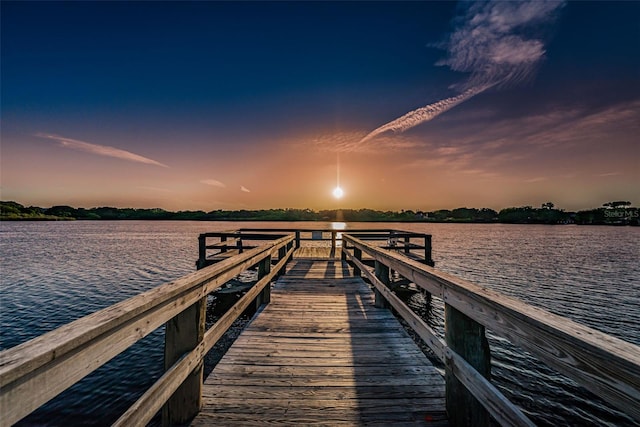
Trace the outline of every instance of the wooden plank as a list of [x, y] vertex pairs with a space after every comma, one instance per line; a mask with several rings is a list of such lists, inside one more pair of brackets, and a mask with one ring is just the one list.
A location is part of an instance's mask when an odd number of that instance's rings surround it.
[[[485, 333], [484, 326], [474, 321], [467, 316], [445, 303], [445, 340], [449, 350], [461, 356], [478, 375], [471, 378], [475, 379], [481, 376], [489, 380], [491, 370], [489, 345]], [[488, 427], [490, 422], [489, 412], [485, 408], [458, 377], [453, 373], [452, 364], [448, 363], [446, 367], [445, 379], [446, 383], [446, 392], [447, 412], [450, 416], [451, 425], [458, 427]]]
[[157, 411], [181, 385], [194, 369], [201, 367], [203, 357], [212, 347], [233, 322], [249, 305], [253, 300], [269, 283], [276, 274], [277, 269], [282, 269], [293, 252], [292, 248], [279, 261], [273, 273], [269, 272], [226, 313], [204, 335], [204, 339], [199, 343], [197, 348], [181, 357], [172, 367], [168, 369], [162, 377], [130, 407], [115, 424], [124, 426], [133, 425], [146, 425], [153, 417]]
[[501, 425], [526, 426], [536, 426], [517, 406], [512, 403], [494, 386], [472, 366], [465, 360], [450, 349], [447, 349], [445, 355], [448, 369], [461, 381], [493, 417]]
[[246, 269], [291, 240], [290, 236], [267, 244], [262, 248], [250, 251], [235, 259], [231, 259], [203, 269], [104, 309], [13, 348], [0, 352], [0, 424], [13, 424], [108, 361], [179, 313], [189, 307], [232, 277]]
[[272, 289], [272, 300], [245, 330], [205, 381], [203, 392], [205, 406], [191, 425], [239, 425], [269, 423], [296, 425], [325, 423], [329, 425], [356, 425], [364, 423], [395, 425], [422, 423], [427, 419], [446, 424], [444, 413], [444, 380], [388, 310], [376, 309], [372, 292], [360, 278], [344, 278], [342, 268], [328, 269], [327, 261], [294, 260]]
[[112, 425], [115, 427], [146, 426], [160, 409], [191, 373], [201, 362], [204, 355], [204, 344], [200, 343], [197, 348], [182, 357], [157, 380], [151, 387]]
[[[206, 297], [200, 299], [194, 304], [167, 322], [165, 328], [164, 368], [166, 372], [187, 353], [195, 349], [202, 343], [205, 331]], [[166, 426], [184, 423], [191, 419], [199, 412], [201, 405], [201, 393], [203, 373], [202, 359], [191, 368], [192, 370], [167, 401], [162, 410], [162, 424]]]
[[549, 366], [566, 375], [632, 417], [636, 422], [640, 422], [640, 347], [544, 310], [440, 271], [392, 252], [378, 249], [346, 234], [342, 236], [346, 244], [368, 254], [432, 294], [437, 295], [450, 305], [489, 329], [532, 353]]

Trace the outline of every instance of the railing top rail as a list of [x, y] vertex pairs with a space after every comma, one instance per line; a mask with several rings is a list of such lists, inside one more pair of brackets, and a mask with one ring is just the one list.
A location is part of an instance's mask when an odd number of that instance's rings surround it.
[[162, 285], [79, 319], [15, 347], [0, 352], [0, 425], [10, 425], [18, 421], [158, 328], [180, 314], [241, 272], [272, 256], [293, 243], [294, 234], [279, 238], [173, 281]]
[[377, 247], [346, 233], [342, 239], [415, 283], [474, 320], [534, 354], [547, 364], [575, 380], [593, 392], [636, 418], [640, 420], [640, 347], [568, 319], [483, 287], [435, 269], [391, 251]]

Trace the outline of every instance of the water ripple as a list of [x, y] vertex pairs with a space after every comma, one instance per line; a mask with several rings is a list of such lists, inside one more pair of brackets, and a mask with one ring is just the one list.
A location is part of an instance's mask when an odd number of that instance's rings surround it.
[[[0, 300], [0, 349], [9, 348], [90, 313], [192, 272], [197, 255], [197, 234], [209, 231], [220, 231], [243, 227], [269, 228], [269, 223], [154, 222], [88, 222], [77, 221], [48, 223], [30, 222], [14, 223], [0, 222], [0, 260], [2, 296]], [[436, 266], [440, 269], [631, 342], [640, 345], [640, 266], [638, 262], [640, 229], [625, 227], [480, 225], [454, 224], [348, 224], [348, 228], [395, 228], [432, 234]], [[493, 381], [509, 399], [518, 405], [539, 425], [633, 425], [631, 420], [570, 380], [551, 369], [526, 352], [489, 331]], [[163, 330], [160, 328], [22, 421], [19, 425], [109, 425], [162, 374]], [[443, 302], [435, 296], [429, 305], [420, 293], [408, 302], [439, 334], [444, 335]], [[277, 223], [282, 228], [325, 227], [329, 224]]]

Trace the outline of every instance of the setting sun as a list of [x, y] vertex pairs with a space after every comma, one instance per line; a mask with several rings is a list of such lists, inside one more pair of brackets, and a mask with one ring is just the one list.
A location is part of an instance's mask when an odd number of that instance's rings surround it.
[[339, 199], [343, 197], [344, 193], [344, 192], [339, 186], [335, 188], [332, 193], [334, 197], [334, 198]]

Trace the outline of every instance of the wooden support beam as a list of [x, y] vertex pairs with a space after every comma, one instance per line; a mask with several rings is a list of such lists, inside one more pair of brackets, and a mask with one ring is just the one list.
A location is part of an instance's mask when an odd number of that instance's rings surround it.
[[[287, 246], [282, 246], [278, 251], [278, 262], [282, 261], [287, 255], [288, 250]], [[286, 269], [286, 267], [283, 263], [283, 267], [278, 270], [277, 275], [278, 277], [284, 274]]]
[[[358, 248], [354, 248], [353, 250], [354, 252], [354, 256], [357, 260], [361, 261], [362, 259], [362, 250]], [[355, 266], [354, 267], [353, 273], [355, 277], [361, 276], [361, 271], [359, 267]]]
[[[258, 281], [268, 275], [271, 271], [271, 256], [269, 256], [264, 259], [258, 263]], [[257, 297], [256, 300], [256, 310], [258, 310], [262, 304], [268, 304], [270, 301], [270, 294], [271, 288], [269, 284], [267, 284]]]
[[[390, 282], [389, 271], [389, 267], [378, 261], [375, 261], [375, 275], [387, 288]], [[384, 297], [378, 288], [375, 288], [375, 307], [380, 308], [386, 308], [388, 305]]]
[[[448, 304], [445, 304], [445, 342], [449, 348], [467, 362], [483, 377], [490, 379], [490, 351], [488, 341], [485, 335], [485, 327], [478, 323]], [[488, 427], [490, 422], [489, 414], [485, 407], [480, 403], [460, 380], [456, 376], [451, 364], [447, 364], [445, 370], [446, 392], [446, 405], [451, 427]]]
[[[205, 331], [206, 303], [206, 297], [204, 297], [166, 323], [165, 332], [165, 352], [164, 365], [165, 371], [170, 369], [184, 354], [196, 349], [203, 339]], [[202, 402], [201, 396], [203, 377], [203, 365], [201, 359], [197, 367], [192, 371], [163, 407], [162, 416], [162, 426], [168, 426], [186, 423], [199, 413]]]
[[426, 265], [433, 267], [435, 266], [435, 263], [432, 258], [432, 236], [428, 234], [424, 234], [424, 239], [425, 261], [424, 261]]
[[199, 255], [198, 260], [196, 264], [197, 269], [201, 269], [207, 266], [206, 259], [206, 236], [205, 234], [201, 234], [198, 238], [199, 250]]

